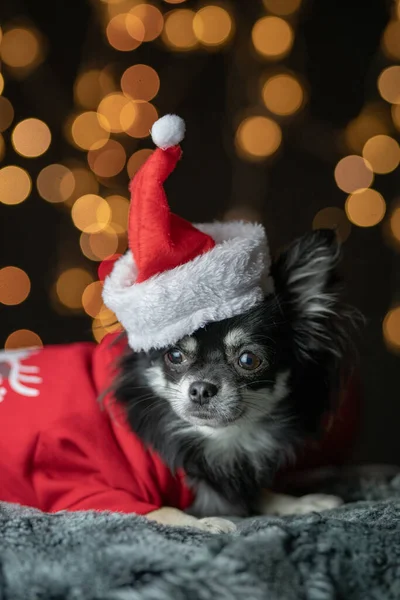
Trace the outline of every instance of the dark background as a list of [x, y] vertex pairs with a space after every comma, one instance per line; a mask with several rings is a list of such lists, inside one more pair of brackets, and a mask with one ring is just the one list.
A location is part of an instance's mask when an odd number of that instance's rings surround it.
[[[232, 143], [240, 111], [255, 105], [255, 83], [265, 67], [265, 61], [247, 50], [252, 24], [267, 12], [261, 0], [232, 0], [225, 5], [236, 21], [236, 33], [230, 44], [217, 51], [170, 52], [160, 40], [144, 44], [132, 52], [119, 52], [108, 46], [98, 12], [99, 0], [56, 0], [1, 0], [0, 23], [3, 28], [21, 22], [33, 24], [47, 41], [46, 61], [22, 80], [17, 78], [2, 65], [6, 85], [3, 93], [12, 103], [15, 110], [14, 123], [32, 115], [47, 122], [52, 132], [52, 146], [41, 158], [27, 159], [15, 154], [10, 143], [11, 126], [5, 133], [6, 153], [0, 166], [17, 164], [28, 170], [33, 179], [45, 165], [72, 157], [86, 158], [84, 153], [70, 146], [63, 136], [63, 123], [74, 107], [73, 84], [82, 67], [101, 67], [110, 64], [126, 67], [136, 63], [150, 64], [161, 78], [161, 90], [153, 101], [160, 115], [171, 111], [185, 118], [188, 132], [184, 145], [185, 159], [166, 187], [173, 211], [195, 222], [219, 218], [232, 208], [256, 210], [267, 228], [273, 254], [292, 239], [310, 229], [316, 212], [327, 206], [343, 207], [347, 195], [336, 186], [333, 174], [336, 162], [351, 151], [343, 147], [341, 134], [348, 123], [358, 115], [367, 101], [381, 101], [375, 83], [382, 67], [394, 63], [382, 54], [379, 41], [391, 15], [392, 3], [381, 0], [304, 0], [295, 20], [296, 41], [290, 55], [281, 61], [306, 81], [308, 102], [300, 113], [282, 124], [283, 144], [274, 157], [256, 165], [237, 157]], [[343, 272], [347, 283], [348, 298], [368, 319], [359, 346], [364, 395], [363, 428], [353, 460], [400, 463], [400, 383], [398, 355], [386, 348], [381, 328], [385, 314], [399, 299], [399, 253], [384, 240], [384, 223], [366, 229], [354, 226], [344, 246]], [[96, 266], [79, 252], [79, 233], [71, 222], [69, 211], [43, 201], [33, 189], [28, 199], [17, 207], [0, 204], [1, 267], [14, 264], [28, 273], [33, 285], [26, 301], [16, 306], [0, 306], [0, 346], [12, 331], [22, 328], [34, 330], [46, 344], [92, 339], [91, 320], [83, 311], [58, 310], [51, 300], [51, 290], [61, 265], [86, 267], [96, 277]], [[376, 177], [374, 187], [384, 195], [389, 215], [399, 187], [399, 169], [387, 175]], [[125, 169], [109, 186], [108, 193], [126, 193], [129, 178]], [[199, 7], [199, 2], [190, 0], [176, 6], [151, 0], [163, 13], [171, 9]], [[135, 145], [135, 149], [152, 146], [148, 137]]]

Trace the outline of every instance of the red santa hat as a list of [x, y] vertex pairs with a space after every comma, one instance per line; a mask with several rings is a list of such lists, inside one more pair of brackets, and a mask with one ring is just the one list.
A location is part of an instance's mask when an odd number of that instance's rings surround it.
[[273, 291], [267, 240], [262, 225], [236, 221], [193, 224], [170, 212], [163, 184], [174, 169], [182, 153], [179, 145], [185, 134], [185, 122], [176, 115], [166, 115], [153, 124], [151, 133], [153, 141], [158, 147], [135, 175], [130, 185], [131, 201], [128, 230], [129, 251], [115, 262], [110, 274], [104, 279], [103, 300], [126, 330], [130, 347], [136, 351], [167, 347], [209, 323], [239, 315], [260, 303], [267, 294]]

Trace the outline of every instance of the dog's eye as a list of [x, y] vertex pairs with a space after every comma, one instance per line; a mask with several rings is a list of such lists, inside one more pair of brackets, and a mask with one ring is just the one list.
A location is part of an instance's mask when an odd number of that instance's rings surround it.
[[247, 370], [253, 370], [259, 367], [261, 363], [261, 359], [259, 358], [254, 354], [250, 352], [245, 352], [239, 357], [238, 362], [239, 366], [244, 369]]
[[178, 365], [183, 363], [185, 359], [184, 355], [183, 354], [179, 349], [175, 348], [167, 352], [165, 356], [168, 363], [169, 361], [171, 364]]

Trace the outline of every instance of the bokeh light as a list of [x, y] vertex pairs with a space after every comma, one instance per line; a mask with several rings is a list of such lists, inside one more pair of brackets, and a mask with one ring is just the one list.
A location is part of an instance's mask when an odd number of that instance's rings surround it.
[[151, 128], [154, 123], [158, 118], [158, 114], [156, 108], [150, 102], [132, 102], [135, 106], [135, 116], [129, 127], [127, 125], [131, 119], [130, 106], [125, 106], [121, 113], [121, 120], [124, 125], [124, 130], [129, 136], [141, 139], [149, 136]]
[[94, 281], [87, 286], [84, 291], [82, 297], [82, 304], [83, 308], [88, 315], [94, 318], [99, 314], [104, 307], [102, 296], [103, 283], [100, 281]]
[[360, 115], [351, 121], [347, 126], [345, 132], [345, 141], [352, 152], [361, 153], [366, 142], [373, 136], [381, 134], [387, 134], [389, 130], [388, 127], [390, 119], [384, 110], [385, 106], [381, 104], [379, 105], [375, 104], [369, 105], [364, 109]]
[[77, 199], [72, 208], [71, 215], [74, 225], [80, 230], [86, 233], [96, 233], [101, 231], [107, 227], [111, 220], [111, 209], [107, 202], [101, 197], [94, 194], [87, 194]]
[[385, 317], [383, 324], [383, 332], [384, 338], [387, 344], [391, 347], [395, 349], [400, 349], [400, 306], [397, 306], [389, 311]]
[[165, 0], [163, 1], [167, 3], [168, 4], [181, 4], [187, 0]]
[[36, 184], [39, 195], [45, 200], [51, 203], [58, 203], [66, 201], [73, 194], [75, 187], [75, 178], [71, 170], [60, 164], [51, 164], [41, 170], [37, 178]]
[[374, 177], [371, 167], [361, 156], [351, 155], [340, 160], [335, 168], [334, 175], [337, 186], [342, 190], [348, 193], [352, 193], [363, 188], [367, 188], [372, 184]]
[[168, 13], [165, 17], [165, 23], [162, 38], [165, 44], [171, 49], [179, 51], [188, 51], [194, 49], [198, 44], [198, 40], [194, 32], [193, 25], [195, 14], [195, 12], [189, 9], [177, 9]]
[[0, 72], [0, 96], [3, 93], [4, 89], [4, 78], [2, 74]]
[[75, 310], [82, 308], [82, 296], [85, 289], [93, 280], [92, 276], [89, 272], [82, 268], [77, 267], [75, 268], [70, 268], [62, 272], [57, 279], [55, 288], [57, 297], [60, 303], [67, 308]]
[[29, 118], [22, 121], [16, 125], [12, 133], [12, 143], [16, 152], [25, 157], [37, 157], [45, 153], [49, 148], [51, 141], [51, 133], [49, 127], [41, 120], [34, 118]]
[[121, 330], [121, 326], [118, 322], [114, 313], [107, 308], [103, 307], [103, 308], [97, 316], [93, 321], [92, 326], [92, 332], [95, 340], [99, 342], [109, 333], [117, 332]]
[[7, 338], [4, 347], [7, 350], [15, 350], [21, 348], [43, 347], [43, 343], [39, 335], [32, 331], [27, 329], [21, 329], [11, 333]]
[[290, 15], [297, 11], [301, 4], [301, 0], [263, 0], [266, 9], [275, 14], [281, 16], [285, 16]]
[[138, 17], [128, 13], [123, 13], [117, 15], [110, 20], [107, 26], [106, 31], [107, 40], [111, 46], [117, 50], [126, 52], [134, 50], [139, 47], [144, 40], [145, 36], [145, 28], [143, 23]]
[[218, 46], [227, 42], [230, 38], [233, 31], [233, 25], [231, 16], [225, 9], [219, 6], [208, 5], [200, 9], [195, 15], [193, 21], [193, 30], [196, 37], [203, 45], [210, 46]]
[[267, 16], [258, 20], [254, 25], [252, 31], [252, 39], [254, 47], [258, 53], [269, 59], [276, 59], [281, 58], [288, 54], [292, 46], [294, 38], [292, 27], [284, 19], [274, 16]]
[[115, 140], [109, 140], [102, 148], [94, 150], [93, 149], [88, 152], [88, 163], [91, 169], [97, 176], [107, 178], [117, 175], [124, 167], [126, 160], [126, 154], [122, 145]]
[[363, 149], [363, 156], [368, 162], [375, 173], [383, 174], [388, 173], [396, 169], [400, 161], [400, 150], [399, 145], [396, 140], [389, 136], [385, 135], [377, 135], [367, 141]]
[[364, 189], [349, 195], [345, 204], [345, 208], [348, 219], [355, 225], [362, 227], [369, 227], [377, 225], [384, 217], [386, 210], [386, 205], [384, 199], [376, 190], [370, 189]]
[[31, 287], [29, 276], [21, 269], [14, 266], [8, 266], [0, 269], [0, 303], [10, 306], [22, 303], [28, 297]]
[[32, 68], [37, 66], [43, 58], [41, 50], [40, 40], [37, 32], [31, 29], [16, 27], [4, 32], [2, 41], [0, 54], [2, 60], [7, 66], [15, 68]]
[[128, 219], [130, 204], [129, 200], [125, 197], [118, 195], [112, 195], [105, 198], [110, 207], [111, 211], [111, 227], [118, 235], [123, 234], [127, 231]]
[[260, 116], [255, 116], [244, 119], [238, 128], [235, 139], [237, 149], [243, 157], [253, 160], [260, 160], [274, 154], [281, 144], [282, 136], [281, 130], [278, 124], [271, 119]]
[[13, 120], [14, 116], [14, 111], [13, 107], [11, 103], [6, 97], [0, 96], [0, 132], [5, 131], [11, 124]]
[[139, 169], [154, 151], [150, 149], [142, 149], [132, 154], [127, 163], [127, 171], [130, 178], [132, 178]]
[[283, 116], [290, 115], [296, 112], [302, 107], [304, 96], [302, 86], [294, 76], [287, 74], [279, 74], [268, 79], [263, 86], [262, 93], [263, 100], [267, 108], [274, 113]]
[[400, 59], [400, 21], [391, 21], [387, 26], [384, 32], [382, 40], [382, 47], [384, 52], [388, 58], [397, 60]]
[[[71, 164], [70, 169], [74, 179], [74, 187], [73, 192], [65, 201], [69, 206], [79, 197], [89, 194], [93, 194], [97, 195], [99, 191], [99, 184], [94, 174], [89, 169], [84, 166], [73, 164]], [[66, 175], [67, 179], [68, 175]]]
[[400, 207], [398, 207], [394, 209], [390, 218], [390, 229], [393, 236], [399, 243], [400, 241]]
[[74, 142], [78, 147], [87, 150], [100, 148], [106, 144], [110, 136], [109, 133], [108, 121], [100, 115], [93, 111], [89, 111], [87, 112], [83, 112], [74, 119], [71, 126], [71, 135]]
[[335, 230], [337, 236], [341, 242], [344, 242], [349, 236], [351, 232], [351, 224], [348, 219], [344, 210], [337, 207], [327, 207], [320, 210], [315, 216], [312, 223], [313, 230], [320, 229], [331, 229]]
[[141, 64], [137, 64], [126, 69], [121, 78], [121, 88], [124, 94], [135, 100], [149, 101], [156, 96], [159, 90], [160, 84], [159, 76], [155, 70], [147, 65]]
[[77, 78], [74, 85], [74, 96], [75, 102], [83, 108], [88, 109], [96, 109], [102, 98], [106, 95], [113, 92], [115, 88], [115, 85], [112, 76], [105, 70], [92, 69], [81, 73]]
[[19, 204], [25, 200], [30, 193], [32, 185], [30, 176], [29, 176], [28, 172], [18, 166], [10, 165], [0, 169], [0, 202], [4, 204], [11, 205]]
[[395, 104], [400, 104], [400, 66], [390, 66], [382, 71], [378, 79], [378, 89], [383, 99], [390, 103]]
[[118, 236], [116, 232], [110, 226], [98, 233], [94, 233], [89, 235], [89, 246], [92, 253], [96, 258], [96, 260], [100, 261], [105, 259], [111, 256], [117, 252], [118, 248]]
[[136, 104], [128, 98], [123, 93], [112, 93], [103, 98], [98, 107], [97, 111], [100, 120], [101, 126], [109, 132], [118, 133], [125, 131], [132, 125], [136, 118], [137, 113], [136, 108]]
[[[145, 32], [143, 40], [145, 42], [149, 42], [155, 40], [162, 32], [164, 24], [163, 16], [159, 9], [154, 5], [142, 3], [133, 7], [129, 12], [129, 15], [132, 15], [141, 21], [144, 27]], [[131, 24], [128, 19], [127, 24], [128, 31], [131, 35], [135, 35], [135, 30], [131, 32]]]

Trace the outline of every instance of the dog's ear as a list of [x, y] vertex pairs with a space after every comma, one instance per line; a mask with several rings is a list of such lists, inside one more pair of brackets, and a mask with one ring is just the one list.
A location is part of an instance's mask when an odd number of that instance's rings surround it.
[[302, 356], [313, 357], [322, 351], [341, 357], [344, 353], [348, 338], [344, 324], [345, 311], [339, 305], [339, 279], [335, 270], [340, 258], [340, 246], [333, 230], [316, 230], [296, 240], [285, 250], [274, 264], [272, 270], [278, 300], [286, 317], [290, 320], [296, 342], [296, 349]]

